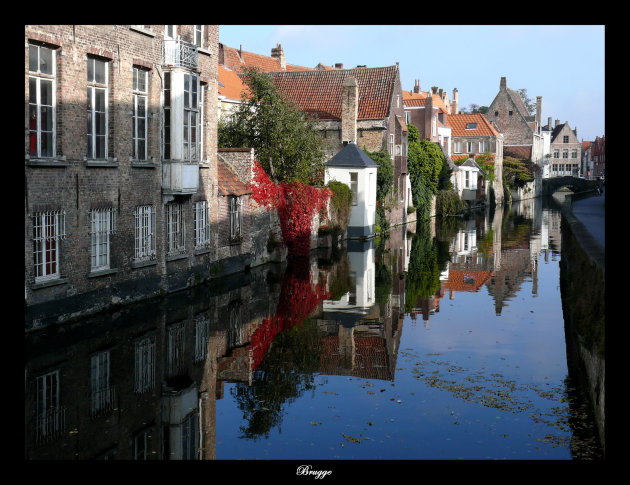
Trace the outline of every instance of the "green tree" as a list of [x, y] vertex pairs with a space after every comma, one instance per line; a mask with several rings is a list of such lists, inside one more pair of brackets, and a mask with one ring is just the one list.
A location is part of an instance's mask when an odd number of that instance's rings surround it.
[[377, 172], [377, 201], [375, 226], [378, 226], [377, 231], [380, 229], [381, 232], [387, 231], [389, 227], [389, 223], [386, 217], [385, 210], [385, 206], [388, 195], [392, 192], [394, 177], [394, 169], [390, 154], [384, 149], [377, 151], [371, 152], [364, 146], [363, 151], [373, 160], [377, 163], [378, 167]]
[[440, 188], [440, 176], [443, 166], [446, 162], [443, 152], [439, 145], [426, 139], [420, 141], [419, 131], [414, 125], [408, 124], [408, 154], [407, 159], [408, 169], [411, 185], [413, 204], [417, 209], [418, 218], [425, 219], [430, 216], [430, 204], [432, 196], [437, 194]]
[[314, 126], [313, 121], [307, 118], [294, 104], [282, 97], [274, 85], [271, 76], [250, 67], [243, 70], [243, 81], [250, 90], [242, 92], [243, 102], [230, 119], [219, 123], [218, 146], [226, 148], [253, 147], [256, 152], [257, 160], [275, 182], [299, 181], [310, 184], [323, 182], [325, 155], [321, 138]]
[[522, 88], [517, 90], [516, 90], [526, 107], [529, 113], [530, 114], [534, 113], [536, 106], [532, 99], [528, 96], [527, 90], [526, 88]]

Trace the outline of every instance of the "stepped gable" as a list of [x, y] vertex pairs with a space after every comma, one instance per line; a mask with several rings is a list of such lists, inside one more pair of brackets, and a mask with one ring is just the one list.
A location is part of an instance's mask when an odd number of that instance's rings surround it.
[[388, 117], [397, 69], [396, 65], [387, 67], [326, 70], [291, 72], [270, 72], [275, 85], [285, 98], [295, 103], [300, 110], [314, 116], [320, 121], [329, 120], [341, 120], [342, 110], [342, 90], [344, 81], [351, 76], [357, 80], [359, 96], [358, 115], [357, 120], [373, 120], [384, 119]]

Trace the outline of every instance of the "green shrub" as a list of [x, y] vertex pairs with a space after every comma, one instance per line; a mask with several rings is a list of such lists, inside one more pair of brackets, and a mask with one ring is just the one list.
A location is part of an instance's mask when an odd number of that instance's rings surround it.
[[440, 216], [449, 216], [456, 215], [464, 211], [465, 207], [465, 202], [461, 199], [457, 193], [451, 190], [440, 190], [437, 195], [436, 204], [436, 214]]

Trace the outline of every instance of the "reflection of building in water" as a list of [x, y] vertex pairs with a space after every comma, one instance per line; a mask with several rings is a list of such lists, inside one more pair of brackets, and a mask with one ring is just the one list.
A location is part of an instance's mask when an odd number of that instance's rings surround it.
[[[391, 293], [385, 305], [376, 304], [375, 286], [374, 240], [362, 241], [348, 241], [348, 255], [350, 270], [350, 287], [348, 293], [337, 300], [324, 300], [318, 324], [322, 337], [321, 372], [330, 375], [348, 375], [373, 379], [393, 380], [395, 371], [396, 354], [401, 332], [400, 318], [405, 310], [400, 307], [400, 292], [395, 299]], [[392, 288], [388, 288], [392, 294], [400, 291], [399, 279], [394, 267]], [[404, 266], [404, 258], [398, 258], [399, 250], [405, 248], [399, 243], [397, 248], [391, 248], [401, 266]], [[404, 296], [404, 280], [402, 293]]]

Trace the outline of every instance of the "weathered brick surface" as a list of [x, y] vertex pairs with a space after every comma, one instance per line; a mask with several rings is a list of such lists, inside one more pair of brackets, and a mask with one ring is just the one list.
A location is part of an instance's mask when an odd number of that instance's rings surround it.
[[[215, 237], [210, 252], [195, 256], [193, 249], [193, 202], [208, 199], [212, 229], [220, 223], [216, 184], [217, 82], [218, 26], [205, 26], [205, 48], [199, 51], [198, 71], [205, 90], [203, 141], [203, 159], [200, 165], [200, 181], [198, 193], [183, 197], [188, 257], [185, 261], [165, 262], [165, 243], [164, 204], [170, 200], [162, 195], [161, 123], [162, 119], [162, 84], [164, 73], [162, 63], [163, 25], [143, 26], [152, 36], [125, 25], [26, 25], [25, 30], [25, 229], [25, 296], [28, 306], [96, 291], [101, 301], [94, 306], [121, 299], [141, 297], [150, 290], [141, 281], [154, 281], [153, 291], [169, 290], [168, 281], [189, 281], [194, 268], [200, 268], [203, 277], [211, 276], [211, 268], [217, 261], [219, 239]], [[56, 157], [48, 161], [30, 159], [28, 148], [29, 43], [41, 43], [56, 50]], [[61, 243], [60, 269], [64, 284], [39, 288], [34, 283], [32, 213], [42, 207], [65, 209], [66, 237]], [[108, 61], [108, 126], [107, 137], [109, 166], [95, 166], [85, 159], [87, 147], [87, 59], [92, 54]], [[111, 236], [111, 267], [118, 270], [112, 274], [90, 278], [90, 237], [89, 210], [97, 204], [115, 207], [117, 214], [116, 233]], [[132, 158], [132, 120], [133, 106], [132, 77], [134, 64], [148, 70], [148, 163], [140, 166]], [[157, 264], [138, 268], [131, 267], [134, 254], [134, 208], [139, 205], [153, 205], [156, 210], [156, 240]], [[193, 26], [178, 26], [178, 33], [184, 41], [193, 42]]]

